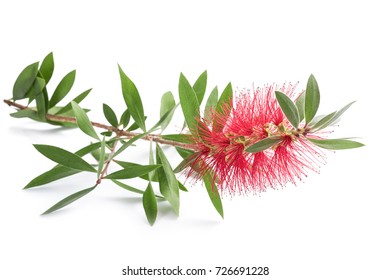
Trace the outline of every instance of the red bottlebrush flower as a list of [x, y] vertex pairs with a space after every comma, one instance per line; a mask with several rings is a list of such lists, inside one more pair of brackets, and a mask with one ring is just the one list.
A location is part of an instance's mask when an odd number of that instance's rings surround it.
[[[320, 164], [325, 163], [323, 154], [316, 146], [306, 139], [308, 132], [303, 128], [295, 129], [286, 118], [275, 97], [275, 90], [282, 91], [290, 97], [294, 97], [295, 86], [288, 84], [281, 87], [271, 85], [247, 91], [242, 91], [236, 96], [234, 104], [231, 109], [230, 104], [218, 111], [206, 114], [211, 116], [198, 121], [197, 133], [193, 133], [193, 148], [196, 152], [189, 161], [189, 168], [188, 175], [197, 174], [200, 178], [208, 172], [214, 174], [218, 188], [221, 192], [233, 194], [237, 193], [258, 192], [264, 191], [268, 187], [274, 188], [285, 185], [289, 182], [295, 184], [297, 180], [301, 180], [302, 176], [307, 176], [307, 170], [318, 171]], [[281, 136], [281, 141], [270, 148], [260, 152], [253, 153], [246, 152], [245, 149], [257, 142], [271, 136]], [[316, 137], [312, 133], [309, 137]]]

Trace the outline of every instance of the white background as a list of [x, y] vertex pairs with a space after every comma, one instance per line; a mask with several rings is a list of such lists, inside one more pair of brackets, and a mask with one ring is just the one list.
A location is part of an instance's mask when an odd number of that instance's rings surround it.
[[[177, 98], [178, 73], [183, 72], [192, 82], [206, 68], [209, 74], [208, 93], [215, 84], [222, 88], [231, 80], [235, 88], [260, 86], [266, 83], [300, 82], [299, 91], [303, 88], [310, 73], [314, 73], [319, 83], [322, 95], [321, 113], [331, 112], [353, 100], [358, 101], [344, 116], [334, 136], [359, 136], [367, 146], [361, 149], [328, 153], [328, 164], [321, 169], [321, 174], [312, 173], [304, 182], [278, 190], [271, 190], [259, 196], [240, 196], [224, 198], [225, 220], [221, 220], [210, 204], [202, 185], [189, 186], [191, 192], [181, 195], [181, 213], [178, 219], [163, 202], [154, 228], [147, 224], [139, 198], [106, 182], [87, 197], [54, 214], [43, 217], [39, 214], [70, 193], [92, 186], [95, 179], [92, 175], [75, 176], [51, 185], [26, 191], [21, 190], [32, 178], [52, 167], [53, 163], [42, 156], [33, 148], [32, 143], [57, 145], [73, 151], [88, 144], [89, 139], [77, 130], [64, 130], [22, 119], [13, 119], [7, 115], [13, 111], [4, 104], [1, 108], [0, 239], [0, 279], [151, 279], [121, 276], [121, 268], [144, 266], [151, 268], [173, 267], [213, 269], [217, 266], [270, 266], [271, 274], [266, 279], [389, 279], [389, 182], [388, 178], [389, 136], [388, 124], [390, 45], [388, 36], [389, 16], [384, 1], [260, 1], [14, 1], [0, 2], [0, 99], [11, 98], [14, 80], [26, 65], [42, 59], [49, 51], [54, 51], [56, 68], [50, 89], [68, 72], [77, 68], [77, 78], [71, 97], [90, 87], [95, 88], [83, 105], [93, 109], [89, 116], [97, 121], [103, 121], [101, 103], [106, 102], [120, 112], [124, 109], [117, 69], [118, 62], [136, 84], [142, 96], [149, 126], [157, 120], [160, 95], [171, 89]], [[147, 155], [147, 146], [141, 146], [136, 152], [127, 154], [128, 160], [145, 162]], [[211, 274], [205, 277], [187, 277], [193, 279], [263, 279], [259, 277], [218, 277]], [[178, 119], [169, 131], [175, 132], [183, 122]], [[174, 163], [179, 160], [171, 150], [166, 150]], [[135, 186], [144, 187], [144, 182], [134, 181]]]

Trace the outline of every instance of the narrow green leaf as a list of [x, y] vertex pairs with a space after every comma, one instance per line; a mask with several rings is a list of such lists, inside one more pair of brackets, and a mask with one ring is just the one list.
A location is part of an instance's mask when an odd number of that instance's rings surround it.
[[216, 184], [215, 186], [215, 181], [212, 175], [209, 172], [204, 175], [203, 180], [210, 199], [213, 205], [216, 210], [221, 216], [224, 219], [224, 215], [222, 202]]
[[34, 82], [32, 86], [26, 94], [25, 97], [28, 98], [35, 99], [35, 98], [38, 94], [42, 92], [46, 85], [45, 80], [39, 77], [37, 77]]
[[149, 172], [159, 168], [161, 166], [159, 165], [140, 165], [138, 166], [134, 166], [131, 168], [126, 168], [112, 173], [104, 177], [104, 179], [128, 179], [142, 176], [143, 175], [148, 174]]
[[[327, 126], [334, 124], [341, 116], [345, 111], [349, 109], [350, 106], [356, 102], [357, 101], [354, 101], [348, 104], [338, 111], [336, 113], [334, 116], [326, 125]], [[321, 130], [323, 128], [322, 126]]]
[[51, 78], [54, 71], [54, 62], [53, 53], [51, 52], [46, 56], [42, 62], [41, 67], [40, 65], [39, 71], [47, 84], [48, 84]]
[[197, 129], [197, 122], [200, 118], [199, 107], [199, 103], [196, 94], [194, 90], [184, 75], [181, 72], [179, 82], [179, 94], [180, 102], [185, 120], [187, 125], [191, 132], [196, 133]]
[[86, 195], [96, 188], [96, 186], [89, 188], [77, 192], [65, 198], [54, 205], [43, 213], [41, 214], [44, 215], [51, 213], [60, 209], [72, 203], [77, 200]]
[[299, 124], [299, 115], [298, 110], [294, 103], [293, 102], [288, 96], [281, 92], [277, 91], [275, 91], [276, 98], [284, 114], [291, 124], [296, 128], [298, 128]]
[[179, 215], [180, 200], [179, 199], [179, 185], [175, 175], [169, 162], [162, 150], [158, 144], [156, 144], [156, 160], [157, 164], [162, 164], [162, 168], [156, 170], [159, 180], [160, 192], [171, 205], [175, 213]]
[[[62, 165], [58, 165], [56, 166], [50, 170], [38, 176], [29, 182], [25, 187], [25, 189], [39, 186], [70, 176], [81, 172], [80, 170], [76, 170]], [[86, 155], [100, 147], [100, 143], [93, 143], [79, 150], [75, 153], [76, 155], [81, 157]]]
[[145, 122], [144, 111], [141, 98], [135, 85], [128, 77], [123, 71], [119, 65], [118, 65], [120, 76], [123, 96], [126, 104], [130, 113], [134, 120], [139, 126], [143, 131], [146, 131]]
[[362, 143], [346, 139], [322, 139], [306, 138], [311, 142], [319, 147], [326, 149], [333, 150], [338, 150], [347, 149], [358, 148], [364, 146]]
[[15, 118], [23, 118], [27, 117], [29, 118], [36, 117], [38, 116], [36, 111], [31, 109], [22, 109], [10, 114], [10, 116], [14, 117]]
[[117, 156], [125, 150], [136, 141], [147, 135], [150, 132], [147, 132], [140, 134], [130, 139], [126, 142], [117, 150], [113, 156], [113, 158]]
[[103, 104], [103, 112], [108, 122], [114, 127], [118, 127], [118, 121], [115, 113], [111, 107], [106, 104]]
[[73, 175], [80, 173], [82, 171], [69, 168], [68, 167], [59, 165], [40, 175], [36, 177], [27, 184], [23, 189], [27, 189], [47, 184], [54, 181]]
[[175, 105], [170, 111], [166, 112], [159, 120], [149, 131], [153, 131], [157, 129], [157, 128], [161, 126], [170, 118], [172, 118], [174, 112], [176, 108], [177, 108], [179, 104]]
[[218, 101], [218, 87], [216, 86], [212, 91], [209, 96], [206, 103], [204, 116], [207, 122], [211, 122], [212, 113], [215, 109], [217, 105]]
[[148, 221], [150, 225], [154, 224], [156, 220], [158, 211], [156, 198], [151, 183], [149, 183], [143, 195], [143, 205], [146, 216]]
[[233, 93], [233, 89], [231, 83], [229, 83], [224, 90], [221, 95], [215, 108], [215, 112], [219, 115], [218, 121], [214, 120], [213, 125], [213, 131], [219, 132], [223, 130], [225, 123], [227, 120], [229, 116], [232, 106]]
[[315, 116], [319, 107], [320, 101], [320, 93], [318, 85], [316, 80], [314, 76], [310, 74], [307, 84], [305, 96], [305, 114], [306, 124], [310, 123], [310, 122]]
[[39, 119], [42, 121], [44, 121], [46, 120], [46, 116], [47, 110], [46, 111], [47, 106], [46, 105], [46, 101], [45, 94], [42, 92], [38, 94], [35, 99], [36, 101], [36, 105]]
[[97, 174], [98, 178], [100, 176], [103, 169], [104, 164], [106, 159], [106, 155], [105, 151], [106, 145], [105, 138], [104, 136], [102, 142], [101, 140], [101, 145], [99, 159], [98, 163], [99, 161], [98, 167]]
[[172, 93], [169, 91], [164, 94], [161, 99], [160, 112], [160, 118], [161, 118], [166, 114], [169, 112], [173, 112], [171, 114], [169, 114], [161, 124], [161, 130], [163, 131], [169, 124], [172, 119], [174, 110], [172, 111], [176, 104]]
[[272, 136], [263, 139], [256, 143], [248, 147], [245, 151], [249, 153], [255, 153], [263, 151], [273, 146], [278, 144], [283, 141], [283, 137], [279, 136]]
[[[150, 148], [149, 146], [149, 165], [155, 165], [154, 155], [153, 148], [153, 143], [151, 140], [149, 144]], [[157, 175], [154, 170], [148, 173], [148, 178], [150, 182], [156, 177], [157, 177]]]
[[167, 135], [161, 135], [161, 136], [163, 139], [177, 142], [184, 143], [191, 143], [191, 135], [189, 134], [169, 134]]
[[122, 188], [134, 193], [141, 194], [142, 194], [145, 192], [141, 190], [128, 185], [114, 179], [110, 180]]
[[128, 125], [130, 121], [131, 116], [129, 110], [127, 109], [122, 113], [119, 124], [123, 125], [124, 130]]
[[25, 98], [26, 93], [27, 93], [33, 84], [37, 76], [38, 72], [39, 61], [24, 68], [17, 78], [14, 84], [13, 91], [13, 100], [17, 100]]
[[176, 147], [176, 149], [180, 156], [184, 159], [185, 159], [193, 155], [195, 152], [191, 150], [185, 149], [180, 147]]
[[202, 102], [206, 91], [207, 83], [207, 71], [204, 71], [198, 78], [194, 84], [193, 86], [193, 90], [195, 91], [198, 101], [198, 102], [200, 106]]
[[100, 140], [87, 115], [84, 111], [76, 102], [72, 101], [71, 103], [76, 119], [78, 127], [86, 134], [98, 140]]
[[[333, 119], [337, 112], [338, 111], [335, 111], [323, 117], [316, 122], [310, 127], [310, 131], [312, 132], [317, 131], [327, 126], [328, 123]], [[313, 122], [314, 118], [312, 121]]]
[[60, 82], [56, 88], [49, 102], [49, 108], [53, 107], [57, 104], [68, 94], [72, 87], [74, 83], [76, 74], [76, 70], [73, 70], [64, 77]]
[[34, 147], [42, 154], [53, 161], [57, 163], [74, 169], [83, 171], [96, 172], [96, 171], [90, 164], [85, 161], [79, 156], [63, 149], [53, 146], [47, 145], [43, 145], [35, 144]]
[[[114, 162], [121, 166], [121, 167], [125, 169], [132, 168], [135, 166], [142, 166], [142, 165], [135, 163], [122, 161], [114, 160]], [[147, 181], [152, 180], [150, 181], [157, 182], [158, 182], [158, 179], [156, 175], [154, 175], [151, 179], [149, 178], [149, 174], [147, 174], [139, 176], [140, 178], [145, 180]], [[153, 164], [155, 163], [151, 164], [149, 165], [155, 165]]]
[[298, 110], [299, 118], [299, 122], [303, 121], [303, 120], [305, 117], [305, 91], [300, 94], [295, 103], [296, 106]]
[[[88, 95], [91, 92], [92, 88], [83, 92], [75, 98], [72, 101], [78, 104], [80, 104]], [[72, 110], [72, 105], [70, 101], [69, 103], [57, 112], [54, 114], [59, 115], [61, 115], [66, 113]], [[53, 108], [55, 108], [54, 106]]]
[[181, 191], [188, 192], [188, 190], [179, 180], [178, 182], [179, 188]]

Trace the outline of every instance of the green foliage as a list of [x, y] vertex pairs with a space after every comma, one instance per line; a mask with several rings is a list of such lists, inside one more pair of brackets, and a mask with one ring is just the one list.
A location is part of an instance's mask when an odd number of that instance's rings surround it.
[[300, 120], [298, 109], [290, 98], [282, 92], [276, 91], [275, 94], [276, 94], [276, 98], [282, 110], [286, 117], [292, 125], [296, 128], [298, 128]]
[[313, 119], [317, 112], [320, 102], [320, 93], [318, 85], [316, 80], [314, 76], [312, 75], [311, 74], [308, 80], [306, 89], [305, 94], [305, 114], [306, 124], [311, 123], [309, 122]]
[[100, 140], [100, 139], [92, 125], [86, 113], [85, 112], [76, 102], [72, 101], [71, 103], [76, 119], [78, 127], [86, 134], [98, 140]]
[[49, 102], [49, 108], [53, 107], [61, 101], [70, 91], [73, 86], [75, 80], [76, 74], [76, 70], [72, 70], [74, 71], [69, 72], [60, 82], [54, 92]]
[[272, 136], [263, 139], [248, 147], [245, 151], [251, 153], [255, 153], [263, 151], [273, 146], [278, 144], [283, 141], [283, 137], [279, 136]]
[[332, 150], [337, 150], [350, 149], [362, 147], [365, 145], [359, 142], [346, 139], [317, 139], [309, 138], [307, 139], [316, 145], [321, 148]]
[[168, 114], [163, 122], [161, 122], [161, 129], [162, 131], [166, 129], [172, 119], [174, 111], [175, 106], [176, 106], [174, 98], [172, 92], [169, 91], [164, 94], [161, 99], [160, 112], [160, 118], [163, 118], [165, 114]]
[[223, 207], [222, 203], [221, 198], [216, 185], [215, 184], [215, 179], [211, 173], [207, 173], [203, 178], [204, 183], [208, 194], [211, 201], [215, 209], [220, 215], [223, 219], [224, 217]]
[[204, 71], [198, 78], [194, 84], [193, 87], [193, 89], [196, 94], [199, 105], [201, 105], [206, 91], [207, 83], [207, 71]]
[[197, 128], [197, 122], [200, 118], [199, 106], [199, 102], [196, 94], [193, 88], [190, 84], [185, 76], [181, 72], [179, 82], [179, 94], [180, 102], [183, 114], [187, 125], [191, 132], [196, 134]]
[[41, 67], [40, 65], [39, 71], [47, 84], [48, 84], [53, 74], [54, 70], [54, 60], [53, 53], [51, 52], [46, 56], [42, 62]]
[[222, 130], [224, 126], [223, 125], [226, 121], [228, 117], [232, 107], [233, 92], [233, 88], [230, 82], [226, 87], [222, 93], [220, 98], [219, 99], [215, 108], [215, 112], [219, 115], [219, 119], [218, 122], [214, 121], [213, 124], [213, 130], [217, 132], [222, 131]]
[[103, 104], [103, 109], [104, 115], [107, 121], [114, 127], [118, 127], [119, 123], [115, 113], [111, 107], [106, 104]]
[[123, 71], [121, 67], [118, 65], [120, 76], [122, 88], [122, 93], [126, 104], [130, 114], [138, 125], [143, 131], [146, 131], [145, 123], [145, 119], [143, 106], [141, 98], [135, 85], [128, 77]]
[[157, 213], [158, 211], [156, 198], [151, 184], [150, 182], [143, 195], [143, 205], [146, 216], [148, 221], [151, 226], [155, 223], [157, 217]]
[[43, 213], [41, 214], [44, 215], [51, 213], [60, 209], [72, 203], [77, 200], [86, 195], [92, 191], [97, 187], [95, 185], [94, 187], [88, 188], [75, 193], [63, 199], [51, 207]]
[[58, 147], [47, 145], [41, 145], [35, 144], [34, 147], [42, 154], [46, 157], [59, 164], [76, 170], [92, 172], [96, 172], [95, 168], [88, 163], [79, 156], [63, 149]]
[[37, 62], [30, 65], [29, 65], [25, 68], [23, 70], [19, 75], [16, 80], [14, 84], [13, 91], [13, 100], [17, 100], [25, 98], [27, 93], [31, 87], [33, 85], [38, 73], [38, 70], [39, 62]]
[[180, 200], [179, 199], [179, 187], [178, 182], [170, 164], [168, 160], [162, 150], [158, 144], [156, 144], [156, 163], [162, 165], [162, 168], [156, 170], [159, 181], [160, 192], [164, 197], [171, 205], [175, 213], [179, 215]]

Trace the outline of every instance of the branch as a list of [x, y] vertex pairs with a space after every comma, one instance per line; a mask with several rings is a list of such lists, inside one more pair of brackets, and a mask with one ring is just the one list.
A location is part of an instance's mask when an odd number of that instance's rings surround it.
[[[190, 145], [174, 141], [162, 139], [160, 135], [154, 134], [148, 134], [140, 139], [156, 142], [162, 144], [194, 150]], [[114, 132], [120, 137], [124, 136], [131, 139], [132, 138], [139, 135], [141, 133], [127, 131], [108, 125], [103, 124], [96, 122], [90, 122], [95, 127], [103, 129], [107, 131]], [[50, 114], [46, 114], [46, 119], [51, 121], [56, 122], [70, 123], [77, 124], [76, 118], [72, 117], [60, 116]], [[11, 100], [6, 100], [5, 98], [4, 103], [10, 106], [22, 110], [31, 109], [27, 106], [22, 105]]]

